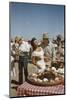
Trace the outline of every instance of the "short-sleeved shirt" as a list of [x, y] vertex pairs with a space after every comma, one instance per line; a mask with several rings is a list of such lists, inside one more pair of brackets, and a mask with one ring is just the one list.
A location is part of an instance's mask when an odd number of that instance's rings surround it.
[[53, 43], [52, 42], [48, 42], [50, 43], [45, 47], [43, 48], [44, 52], [44, 55], [49, 57], [53, 60], [55, 60], [56, 55], [55, 54], [55, 47]]
[[24, 42], [20, 45], [19, 50], [23, 51], [24, 52], [29, 52], [31, 47], [28, 43], [29, 42], [23, 41]]

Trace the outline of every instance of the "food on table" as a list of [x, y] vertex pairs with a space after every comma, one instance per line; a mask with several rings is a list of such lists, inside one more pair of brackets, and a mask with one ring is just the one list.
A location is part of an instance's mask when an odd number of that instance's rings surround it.
[[56, 81], [58, 82], [59, 81], [59, 77], [56, 77], [55, 80]]
[[[40, 86], [45, 85], [53, 85], [60, 84], [64, 84], [64, 77], [60, 74], [59, 74], [56, 72], [54, 71], [57, 71], [56, 68], [52, 67], [52, 70], [47, 71], [49, 70], [47, 70], [42, 73], [33, 73], [31, 76], [32, 78], [29, 77], [30, 82], [31, 82], [33, 83], [31, 84], [42, 85]], [[32, 81], [32, 80], [33, 80], [34, 81]]]
[[51, 71], [45, 71], [44, 73], [37, 77], [43, 80], [45, 78], [49, 79], [47, 80], [54, 79], [55, 79], [55, 74]]
[[38, 82], [42, 82], [42, 80], [38, 78], [37, 80]]
[[48, 79], [46, 78], [43, 79], [44, 82], [48, 82]]
[[54, 67], [52, 67], [52, 71], [56, 72], [56, 68]]
[[64, 68], [58, 68], [57, 73], [64, 74]]
[[50, 82], [52, 83], [56, 82], [55, 81], [51, 79]]

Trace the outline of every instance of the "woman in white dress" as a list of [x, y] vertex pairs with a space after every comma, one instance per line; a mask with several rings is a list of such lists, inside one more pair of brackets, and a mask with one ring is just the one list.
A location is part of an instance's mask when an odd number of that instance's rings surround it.
[[44, 53], [43, 49], [39, 46], [39, 43], [36, 39], [32, 39], [31, 44], [33, 48], [32, 57], [32, 62], [37, 68], [37, 72], [40, 73], [44, 72], [46, 70], [46, 66], [44, 60]]

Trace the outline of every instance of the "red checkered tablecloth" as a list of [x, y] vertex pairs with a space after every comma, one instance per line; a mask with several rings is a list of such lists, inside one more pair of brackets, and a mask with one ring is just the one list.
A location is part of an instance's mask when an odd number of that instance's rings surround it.
[[37, 96], [42, 95], [49, 95], [60, 94], [64, 94], [64, 85], [48, 86], [38, 86], [30, 84], [26, 82], [23, 83], [23, 84], [18, 87], [17, 91], [17, 95], [20, 96], [35, 96], [39, 95]]

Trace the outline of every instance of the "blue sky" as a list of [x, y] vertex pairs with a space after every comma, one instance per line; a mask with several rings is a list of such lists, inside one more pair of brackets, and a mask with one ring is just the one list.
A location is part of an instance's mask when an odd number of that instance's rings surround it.
[[42, 38], [42, 35], [44, 32], [48, 32], [49, 33], [49, 37], [54, 37], [59, 33], [61, 33], [63, 36], [64, 32], [64, 6], [62, 5], [63, 6], [57, 5], [59, 6], [53, 5], [44, 5], [40, 4], [36, 5], [38, 4], [34, 4], [18, 3], [10, 3], [10, 24], [11, 36], [14, 37], [17, 35], [21, 35], [22, 36], [26, 39], [32, 39], [30, 38], [35, 37], [39, 39]]

